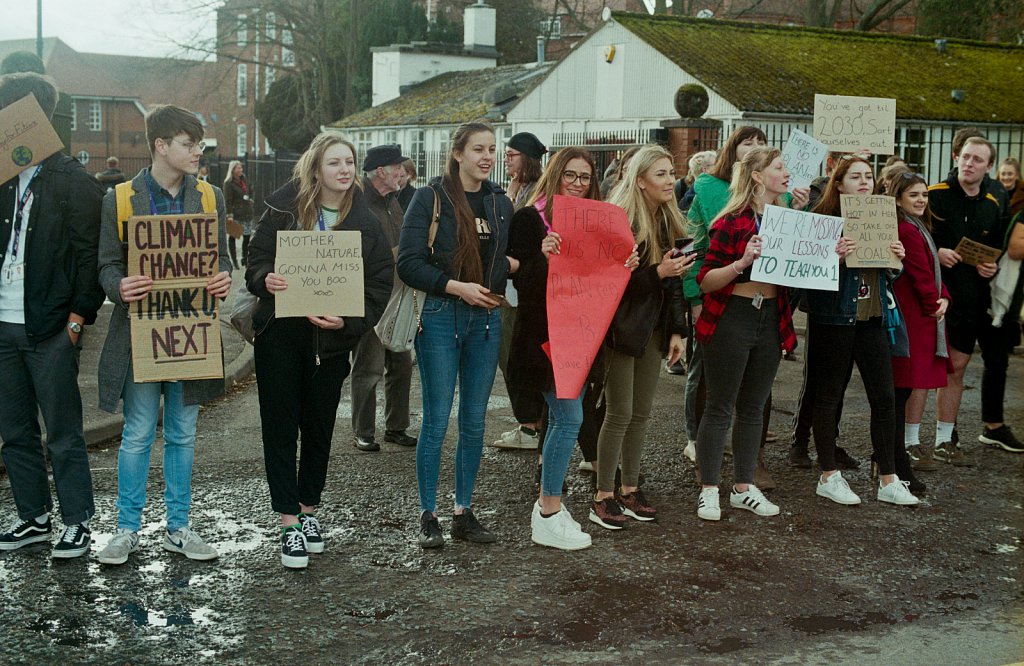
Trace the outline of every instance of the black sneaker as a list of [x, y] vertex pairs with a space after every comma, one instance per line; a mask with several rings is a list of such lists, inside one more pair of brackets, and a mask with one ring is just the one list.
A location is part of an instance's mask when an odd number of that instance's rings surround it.
[[421, 527], [418, 539], [419, 544], [424, 548], [437, 548], [444, 545], [444, 539], [437, 517], [430, 512], [424, 511], [421, 515]]
[[354, 439], [354, 445], [358, 450], [366, 452], [375, 452], [380, 451], [380, 446], [375, 441], [373, 436], [360, 436], [356, 435]]
[[476, 543], [492, 543], [496, 541], [496, 537], [488, 530], [479, 523], [471, 509], [466, 508], [462, 514], [454, 516], [451, 531], [452, 538], [464, 540]]
[[854, 470], [859, 468], [859, 462], [848, 454], [843, 448], [836, 446], [835, 459], [838, 470]]
[[305, 568], [308, 566], [308, 554], [306, 546], [306, 539], [302, 529], [301, 525], [297, 524], [282, 529], [281, 544], [281, 562], [285, 567], [294, 569]]
[[321, 531], [321, 527], [314, 515], [301, 513], [298, 516], [299, 523], [306, 540], [306, 548], [307, 552], [316, 554], [323, 553], [325, 546]]
[[792, 467], [804, 469], [808, 469], [813, 467], [813, 463], [809, 456], [807, 447], [791, 446], [788, 458], [788, 464]]
[[683, 375], [687, 374], [687, 369], [685, 364], [681, 359], [672, 364], [667, 366], [667, 373], [674, 375]]
[[1015, 436], [1009, 426], [1005, 425], [992, 429], [985, 427], [982, 434], [978, 438], [980, 442], [989, 444], [1012, 453], [1020, 453], [1024, 452], [1024, 445]]
[[85, 524], [75, 524], [67, 526], [57, 544], [53, 549], [52, 554], [52, 558], [66, 559], [75, 558], [83, 555], [88, 552], [91, 544], [91, 531]]
[[8, 531], [0, 535], [0, 550], [6, 551], [14, 550], [33, 543], [48, 541], [52, 532], [52, 526], [48, 515], [45, 523], [40, 524], [33, 520], [17, 520]]
[[416, 447], [418, 442], [417, 438], [407, 434], [403, 431], [386, 431], [384, 438], [385, 442], [393, 443], [407, 447]]

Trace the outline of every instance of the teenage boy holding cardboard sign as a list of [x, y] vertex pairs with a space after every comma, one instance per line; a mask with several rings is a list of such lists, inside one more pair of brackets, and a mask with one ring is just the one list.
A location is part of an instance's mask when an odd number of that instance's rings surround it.
[[0, 255], [0, 437], [4, 442], [2, 453], [19, 518], [0, 538], [0, 550], [13, 550], [32, 543], [49, 541], [52, 531], [49, 513], [53, 509], [37, 414], [42, 413], [47, 433], [47, 447], [65, 529], [52, 554], [58, 558], [75, 558], [86, 553], [92, 540], [87, 522], [94, 512], [90, 470], [83, 433], [81, 396], [77, 385], [82, 326], [93, 322], [104, 297], [97, 283], [97, 240], [102, 189], [76, 160], [60, 152], [60, 143], [48, 122], [56, 106], [57, 90], [51, 79], [36, 73], [0, 76], [0, 182]]
[[129, 313], [154, 292], [154, 278], [129, 271], [127, 220], [131, 215], [216, 214], [216, 266], [205, 277], [205, 289], [210, 299], [227, 297], [231, 284], [231, 260], [226, 254], [217, 254], [217, 248], [225, 247], [225, 203], [220, 189], [196, 179], [203, 148], [203, 129], [194, 113], [169, 105], [156, 107], [146, 115], [146, 130], [153, 161], [151, 166], [104, 197], [99, 252], [100, 281], [107, 296], [115, 305], [99, 366], [100, 408], [113, 412], [123, 397], [125, 422], [118, 459], [117, 532], [98, 557], [102, 564], [123, 564], [137, 548], [150, 461], [150, 451], [155, 438], [162, 394], [164, 406], [163, 426], [165, 493], [167, 524], [162, 547], [197, 561], [217, 558], [217, 552], [189, 529], [192, 469], [199, 404], [223, 393], [223, 379], [196, 379], [184, 381], [136, 381], [133, 368], [133, 350]]

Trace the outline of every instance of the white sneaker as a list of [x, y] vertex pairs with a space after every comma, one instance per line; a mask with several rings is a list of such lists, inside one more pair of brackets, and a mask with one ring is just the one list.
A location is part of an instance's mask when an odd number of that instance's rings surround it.
[[699, 496], [697, 514], [699, 518], [711, 521], [717, 521], [721, 519], [721, 512], [719, 500], [719, 490], [716, 486], [715, 488], [703, 488]]
[[779, 514], [780, 510], [778, 506], [766, 499], [762, 492], [754, 485], [750, 484], [747, 491], [743, 492], [737, 492], [734, 487], [730, 494], [730, 505], [735, 508], [739, 508], [748, 510], [760, 516], [774, 516]]
[[835, 471], [824, 483], [819, 479], [816, 490], [817, 495], [828, 499], [842, 505], [857, 505], [861, 503], [861, 499], [851, 490], [846, 480], [842, 477], [841, 472]]
[[539, 433], [535, 432], [531, 435], [523, 431], [521, 427], [503, 433], [500, 439], [495, 441], [492, 446], [496, 448], [509, 449], [522, 449], [537, 450], [539, 443]]
[[696, 440], [688, 440], [686, 447], [684, 448], [683, 455], [691, 461], [694, 462], [696, 461]]
[[894, 482], [882, 487], [880, 479], [877, 494], [877, 500], [883, 502], [904, 506], [914, 506], [919, 504], [920, 500], [909, 491], [909, 482], [901, 480], [896, 476]]
[[594, 471], [593, 467], [593, 463], [585, 460], [582, 460], [579, 465], [579, 471], [593, 472]]
[[118, 565], [124, 564], [128, 559], [130, 554], [137, 551], [139, 546], [139, 537], [137, 533], [125, 528], [118, 528], [116, 532], [108, 544], [98, 555], [99, 562], [103, 564]]
[[542, 517], [539, 504], [535, 503], [531, 521], [532, 533], [531, 538], [534, 543], [563, 550], [580, 550], [592, 546], [592, 541], [590, 535], [582, 531], [580, 526], [563, 506], [560, 512], [547, 518]]
[[163, 548], [168, 551], [183, 554], [189, 559], [201, 561], [211, 560], [218, 557], [217, 551], [211, 546], [207, 544], [193, 531], [186, 527], [179, 529], [172, 533], [164, 533]]

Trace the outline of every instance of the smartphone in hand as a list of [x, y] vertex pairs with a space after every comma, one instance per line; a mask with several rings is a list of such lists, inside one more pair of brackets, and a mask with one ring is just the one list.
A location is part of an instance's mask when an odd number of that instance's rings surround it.
[[690, 256], [698, 253], [698, 251], [695, 247], [695, 240], [692, 238], [677, 238], [674, 242], [674, 249], [673, 256]]

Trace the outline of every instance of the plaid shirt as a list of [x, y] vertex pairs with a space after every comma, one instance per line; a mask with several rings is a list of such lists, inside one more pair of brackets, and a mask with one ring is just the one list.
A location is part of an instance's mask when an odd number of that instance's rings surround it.
[[153, 214], [163, 215], [170, 214], [180, 214], [184, 212], [184, 186], [180, 187], [177, 196], [173, 196], [165, 189], [160, 186], [151, 175], [149, 167], [144, 172], [144, 176], [150, 196], [152, 202], [155, 207]]
[[[709, 249], [697, 278], [700, 283], [710, 270], [727, 266], [742, 257], [748, 241], [757, 231], [757, 221], [753, 211], [750, 207], [738, 214], [718, 219], [709, 230]], [[703, 344], [709, 343], [734, 289], [735, 282], [731, 282], [717, 291], [704, 294], [703, 307], [696, 325], [696, 339]], [[777, 290], [777, 302], [779, 314], [779, 331], [782, 350], [786, 353], [792, 352], [797, 346], [787, 288], [779, 286]]]

